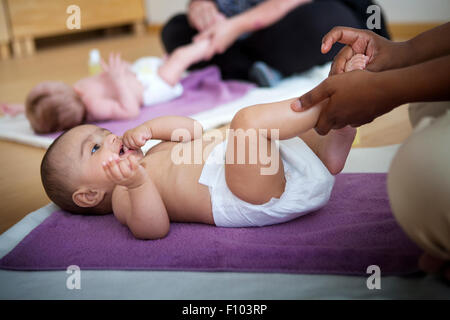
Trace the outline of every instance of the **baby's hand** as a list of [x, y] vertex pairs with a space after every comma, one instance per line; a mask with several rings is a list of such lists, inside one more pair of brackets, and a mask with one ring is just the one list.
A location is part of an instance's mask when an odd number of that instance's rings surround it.
[[147, 173], [143, 166], [139, 164], [138, 160], [135, 156], [131, 155], [127, 158], [121, 160], [117, 155], [113, 155], [107, 162], [103, 162], [103, 168], [108, 178], [117, 185], [121, 185], [130, 189], [136, 188], [144, 184], [148, 177]]
[[146, 141], [151, 139], [152, 137], [152, 133], [150, 128], [145, 125], [141, 125], [133, 129], [127, 130], [124, 134], [122, 138], [124, 145], [130, 149], [137, 149], [143, 146], [146, 142]]
[[129, 67], [129, 64], [125, 61], [122, 60], [119, 53], [115, 54], [111, 53], [109, 57], [109, 64], [107, 64], [102, 58], [100, 62], [103, 70], [103, 71], [107, 72], [114, 78], [116, 78], [123, 77], [126, 73]]
[[344, 70], [345, 72], [349, 72], [355, 70], [364, 70], [366, 67], [369, 60], [369, 57], [362, 54], [355, 54], [351, 59], [347, 61]]

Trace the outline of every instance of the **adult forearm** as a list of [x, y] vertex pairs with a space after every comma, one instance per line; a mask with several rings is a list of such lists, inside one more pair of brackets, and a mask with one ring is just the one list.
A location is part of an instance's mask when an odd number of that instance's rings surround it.
[[415, 37], [405, 42], [410, 52], [409, 57], [409, 65], [420, 63], [432, 59], [450, 54], [450, 41], [447, 40], [450, 38], [450, 23], [447, 23], [435, 28], [434, 28]]
[[439, 101], [450, 100], [450, 92], [448, 88], [450, 87], [450, 54], [442, 57], [437, 58], [414, 65], [404, 68], [381, 72], [376, 75], [377, 87], [385, 87], [388, 98], [395, 102], [397, 106], [405, 103], [425, 101]]
[[268, 0], [251, 9], [244, 12], [234, 17], [233, 18], [238, 26], [241, 33], [250, 32], [258, 30], [269, 26], [277, 22], [293, 9], [298, 6], [313, 1], [311, 0]]

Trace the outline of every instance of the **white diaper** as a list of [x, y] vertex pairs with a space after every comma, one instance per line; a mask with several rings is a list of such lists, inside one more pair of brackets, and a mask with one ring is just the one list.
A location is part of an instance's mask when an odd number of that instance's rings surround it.
[[143, 105], [147, 106], [171, 100], [178, 97], [183, 93], [183, 87], [179, 82], [173, 87], [160, 78], [157, 71], [162, 63], [162, 59], [154, 57], [144, 57], [135, 61], [130, 69], [136, 74], [137, 79], [141, 82], [144, 87], [143, 100]]
[[334, 178], [314, 152], [298, 137], [287, 140], [278, 141], [281, 158], [283, 162], [286, 181], [285, 190], [279, 199], [274, 197], [266, 203], [259, 205], [250, 204], [240, 199], [233, 194], [228, 187], [225, 178], [225, 154], [227, 141], [218, 144], [211, 152], [205, 164], [198, 183], [208, 186], [210, 191], [213, 215], [216, 226], [225, 227], [239, 227], [262, 226], [276, 224], [291, 220], [323, 207], [328, 202], [334, 183]]

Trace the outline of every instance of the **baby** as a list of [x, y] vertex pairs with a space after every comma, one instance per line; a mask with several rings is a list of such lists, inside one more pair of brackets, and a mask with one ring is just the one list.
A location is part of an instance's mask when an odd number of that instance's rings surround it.
[[[240, 227], [263, 226], [286, 222], [323, 207], [329, 199], [334, 182], [334, 176], [343, 169], [356, 132], [351, 126], [332, 131], [326, 136], [320, 136], [313, 130], [323, 106], [319, 105], [301, 113], [292, 111], [291, 106], [298, 99], [291, 99], [278, 102], [252, 106], [244, 108], [235, 115], [228, 129], [204, 135], [201, 125], [193, 119], [175, 116], [168, 116], [156, 118], [124, 133], [123, 137], [119, 137], [106, 130], [93, 125], [80, 125], [66, 132], [54, 141], [45, 154], [41, 166], [42, 181], [48, 197], [63, 209], [76, 214], [105, 214], [113, 212], [118, 221], [127, 226], [137, 239], [158, 239], [168, 235], [170, 221], [203, 223], [223, 227]], [[152, 148], [144, 155], [140, 148], [150, 139], [164, 140]]]
[[147, 106], [176, 98], [182, 94], [183, 88], [179, 82], [185, 70], [191, 65], [203, 59], [209, 44], [209, 40], [201, 40], [179, 48], [163, 61], [154, 57], [147, 57], [139, 59], [132, 65], [122, 60], [118, 54], [111, 54], [109, 58], [109, 65], [102, 61], [103, 72], [97, 75], [81, 79], [77, 82], [72, 87], [62, 82], [43, 82], [34, 87], [27, 97], [25, 107], [16, 104], [2, 105], [0, 109], [5, 113], [13, 115], [25, 111], [33, 130], [38, 133], [48, 133], [68, 129], [85, 122], [108, 120], [129, 119], [138, 116], [141, 105]]

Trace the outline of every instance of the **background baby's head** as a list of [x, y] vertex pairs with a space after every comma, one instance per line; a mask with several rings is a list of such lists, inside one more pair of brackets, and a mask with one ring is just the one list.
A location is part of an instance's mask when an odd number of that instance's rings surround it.
[[26, 109], [26, 115], [33, 129], [37, 133], [47, 133], [59, 131], [72, 128], [84, 122], [86, 111], [85, 105], [72, 87], [62, 82], [42, 82], [34, 87], [28, 95], [25, 103]]
[[82, 172], [82, 168], [81, 161], [77, 158], [80, 153], [80, 145], [85, 137], [83, 135], [85, 128], [96, 127], [92, 125], [79, 126], [67, 131], [58, 137], [50, 146], [46, 152], [41, 163], [41, 179], [46, 193], [50, 199], [62, 209], [75, 214], [88, 215], [93, 215], [106, 214], [112, 211], [111, 205], [110, 190], [103, 188], [107, 191], [102, 197], [100, 202], [94, 206], [86, 207], [80, 206], [75, 203], [73, 199], [74, 193], [79, 189]]

